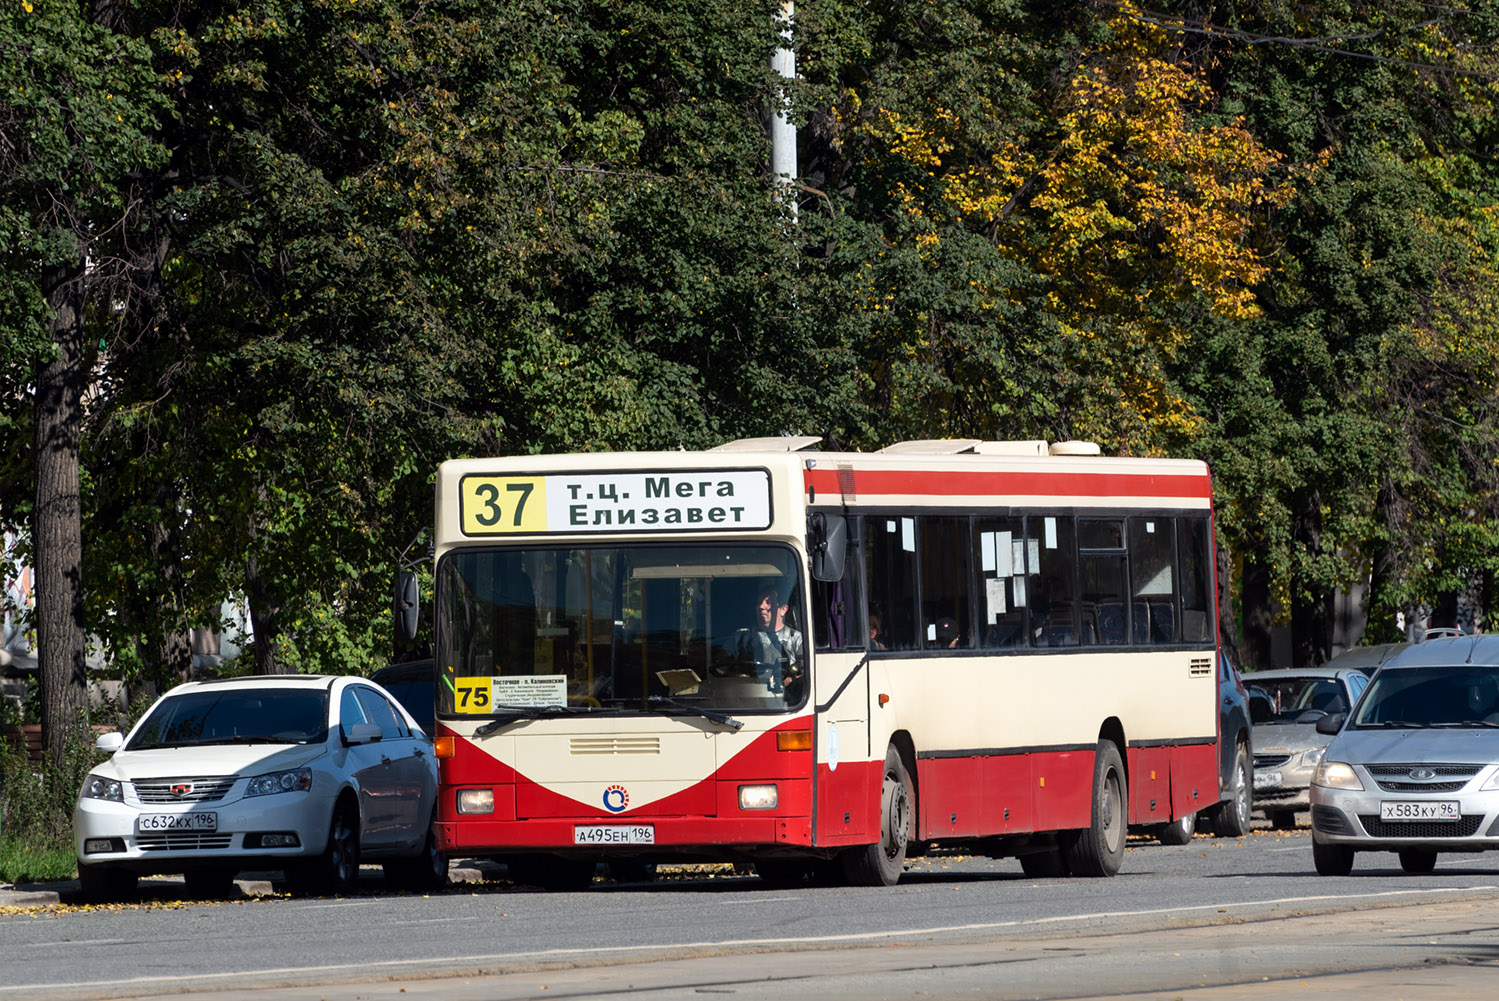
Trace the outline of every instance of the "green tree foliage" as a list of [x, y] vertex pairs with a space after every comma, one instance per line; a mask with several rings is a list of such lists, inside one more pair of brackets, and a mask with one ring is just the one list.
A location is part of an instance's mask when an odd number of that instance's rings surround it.
[[[1222, 106], [1289, 162], [1318, 165], [1292, 201], [1269, 219], [1276, 264], [1257, 288], [1263, 319], [1206, 337], [1207, 352], [1190, 356], [1177, 372], [1210, 424], [1200, 448], [1216, 462], [1225, 535], [1272, 583], [1254, 598], [1261, 606], [1274, 597], [1290, 613], [1296, 663], [1314, 663], [1329, 654], [1328, 612], [1334, 591], [1371, 578], [1371, 633], [1385, 639], [1397, 634], [1397, 613], [1441, 606], [1464, 577], [1492, 567], [1495, 551], [1483, 525], [1494, 510], [1494, 334], [1489, 300], [1496, 266], [1491, 219], [1499, 193], [1494, 166], [1496, 20], [1492, 3], [1434, 11], [1423, 4], [1381, 1], [1307, 8], [1235, 7], [1209, 12], [1186, 4], [1155, 20], [1179, 32], [1184, 50], [1212, 73]], [[1268, 636], [1260, 635], [1249, 662], [1268, 666]]]
[[[1402, 609], [1439, 604], [1471, 573], [1493, 573], [1495, 335], [1494, 16], [1488, 4], [1436, 13], [1406, 0], [1300, 8], [1049, 4], [1026, 0], [804, 3], [796, 14], [800, 79], [788, 87], [769, 70], [781, 3], [320, 0], [106, 4], [90, 10], [26, 1], [0, 18], [2, 123], [14, 164], [0, 180], [6, 522], [29, 515], [31, 392], [59, 342], [47, 268], [74, 267], [90, 307], [73, 370], [89, 373], [91, 400], [80, 418], [87, 623], [134, 673], [167, 681], [185, 663], [187, 629], [217, 622], [222, 599], [244, 597], [255, 619], [255, 667], [368, 668], [386, 654], [388, 588], [396, 557], [430, 519], [431, 470], [448, 455], [707, 446], [731, 437], [798, 432], [861, 448], [914, 437], [1095, 438], [1110, 452], [1202, 455], [1218, 474], [1221, 533], [1258, 583], [1242, 599], [1262, 614], [1276, 598], [1297, 623], [1299, 659], [1326, 652], [1328, 595], [1372, 574], [1371, 608], [1384, 632]], [[801, 178], [788, 190], [768, 175], [767, 115], [786, 92], [801, 131]]]
[[29, 547], [22, 548], [47, 586], [37, 588], [35, 620], [44, 698], [44, 737], [52, 754], [61, 758], [67, 730], [82, 709], [84, 682], [84, 571], [80, 516], [87, 481], [80, 471], [81, 436], [86, 414], [85, 393], [97, 362], [95, 343], [106, 343], [133, 313], [150, 250], [139, 240], [141, 177], [161, 163], [163, 150], [153, 137], [164, 105], [146, 44], [118, 28], [119, 11], [108, 3], [93, 11], [56, 0], [21, 0], [0, 14], [0, 347], [0, 429], [7, 444], [1, 484], [6, 500], [0, 520], [10, 527], [29, 515]]

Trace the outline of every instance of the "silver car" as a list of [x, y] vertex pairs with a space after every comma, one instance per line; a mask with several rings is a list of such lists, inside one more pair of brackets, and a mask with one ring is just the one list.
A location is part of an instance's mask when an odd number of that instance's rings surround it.
[[112, 755], [86, 778], [74, 812], [75, 845], [83, 894], [96, 900], [132, 896], [140, 874], [184, 873], [189, 894], [218, 897], [228, 892], [234, 876], [244, 869], [282, 870], [295, 890], [347, 893], [356, 888], [360, 862], [381, 862], [395, 881], [424, 889], [446, 881], [447, 865], [433, 841], [437, 770], [432, 742], [407, 712], [377, 686], [359, 678], [280, 674], [185, 683], [163, 695], [125, 738], [117, 732], [100, 735], [95, 747]]
[[1318, 728], [1336, 732], [1315, 773], [1310, 793], [1315, 867], [1321, 875], [1347, 875], [1357, 851], [1397, 852], [1404, 872], [1430, 873], [1440, 852], [1468, 852], [1499, 849], [1499, 635], [1431, 640], [1408, 648], [1382, 666], [1346, 722], [1331, 715]]
[[1368, 683], [1368, 677], [1357, 669], [1321, 668], [1260, 671], [1243, 676], [1249, 692], [1249, 705], [1254, 753], [1253, 803], [1278, 830], [1296, 827], [1296, 812], [1308, 810], [1310, 781], [1330, 738], [1316, 730], [1317, 721], [1330, 714], [1346, 714]]

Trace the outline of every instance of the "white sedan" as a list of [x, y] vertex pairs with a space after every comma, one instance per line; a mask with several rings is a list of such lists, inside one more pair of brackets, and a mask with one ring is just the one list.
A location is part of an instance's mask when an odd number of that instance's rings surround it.
[[447, 861], [437, 850], [432, 832], [438, 768], [431, 740], [409, 714], [379, 686], [358, 677], [278, 675], [189, 682], [164, 694], [127, 735], [105, 733], [94, 746], [113, 755], [87, 776], [74, 812], [74, 838], [83, 892], [95, 900], [132, 895], [139, 875], [183, 872], [192, 895], [224, 895], [238, 871], [281, 870], [295, 890], [346, 894], [355, 888], [361, 862], [382, 862], [391, 881], [414, 888], [436, 887], [446, 881]]

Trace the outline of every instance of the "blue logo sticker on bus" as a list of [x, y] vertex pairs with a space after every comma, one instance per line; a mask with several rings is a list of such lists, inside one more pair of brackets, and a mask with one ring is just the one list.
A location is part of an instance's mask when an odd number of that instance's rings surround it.
[[606, 788], [603, 795], [603, 806], [612, 813], [621, 813], [628, 807], [628, 795], [624, 787], [616, 784]]

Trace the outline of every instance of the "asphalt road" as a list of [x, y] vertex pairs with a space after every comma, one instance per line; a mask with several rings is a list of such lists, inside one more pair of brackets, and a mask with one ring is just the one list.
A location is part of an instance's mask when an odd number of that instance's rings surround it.
[[[1499, 897], [1499, 855], [1444, 856], [1430, 876], [1405, 876], [1392, 855], [1364, 855], [1347, 879], [1314, 875], [1308, 834], [1257, 833], [1239, 840], [1200, 837], [1181, 849], [1133, 841], [1120, 875], [1111, 879], [1031, 879], [1012, 861], [940, 853], [914, 862], [897, 888], [817, 887], [770, 891], [752, 876], [690, 871], [650, 884], [597, 883], [584, 893], [555, 894], [515, 889], [502, 879], [426, 896], [387, 893], [372, 872], [369, 893], [348, 899], [249, 898], [213, 904], [181, 903], [160, 886], [141, 905], [20, 910], [0, 916], [0, 1000], [126, 997], [227, 990], [257, 998], [666, 997], [728, 992], [743, 997], [1079, 997], [1217, 990], [1214, 998], [1291, 996], [1298, 976], [1324, 988], [1339, 982], [1327, 974], [1386, 977], [1394, 970], [1419, 970], [1410, 997], [1492, 997], [1499, 987], [1499, 933], [1491, 916]], [[1486, 975], [1481, 993], [1464, 993], [1461, 976]]]

